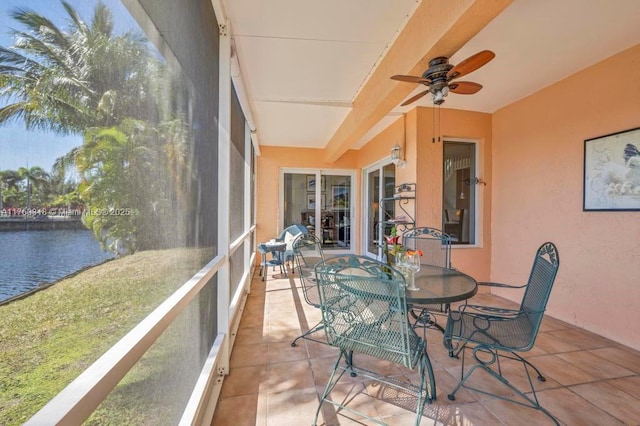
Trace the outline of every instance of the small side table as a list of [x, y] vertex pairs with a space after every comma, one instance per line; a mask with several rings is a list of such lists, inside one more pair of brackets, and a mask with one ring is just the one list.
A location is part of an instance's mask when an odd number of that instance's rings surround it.
[[[286, 242], [279, 242], [271, 241], [258, 244], [258, 250], [261, 254], [260, 276], [264, 282], [269, 266], [274, 267], [279, 266], [281, 273], [287, 276], [284, 264], [285, 262], [284, 255], [287, 246]], [[270, 255], [270, 259], [266, 258], [269, 253]]]

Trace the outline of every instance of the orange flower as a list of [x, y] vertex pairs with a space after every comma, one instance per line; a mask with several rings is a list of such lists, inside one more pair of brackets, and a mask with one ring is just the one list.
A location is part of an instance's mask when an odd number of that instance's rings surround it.
[[417, 255], [422, 256], [423, 256], [423, 252], [420, 250], [407, 250], [407, 253], [411, 255], [419, 254]]

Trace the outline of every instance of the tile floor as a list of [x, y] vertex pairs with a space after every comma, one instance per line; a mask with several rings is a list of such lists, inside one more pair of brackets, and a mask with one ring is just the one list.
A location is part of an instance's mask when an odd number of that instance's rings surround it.
[[[302, 339], [296, 347], [289, 346], [292, 340], [320, 320], [320, 311], [306, 304], [296, 276], [284, 277], [269, 270], [267, 282], [262, 282], [256, 272], [233, 348], [230, 373], [225, 379], [213, 422], [214, 426], [272, 425], [276, 426], [311, 425], [323, 390], [337, 356], [337, 350], [326, 345]], [[546, 383], [534, 380], [539, 400], [563, 425], [640, 425], [640, 352], [552, 318], [545, 317], [535, 347], [525, 355], [546, 375]], [[437, 400], [425, 408], [421, 425], [552, 425], [550, 419], [538, 411], [464, 389], [458, 392], [455, 401], [449, 401], [447, 395], [458, 382], [460, 374], [460, 360], [449, 357], [442, 344], [442, 333], [428, 330], [428, 351], [436, 376]], [[352, 406], [391, 425], [410, 425], [414, 423], [415, 413], [377, 397], [374, 386], [357, 378], [346, 377], [332, 394], [333, 398], [342, 397]], [[337, 413], [330, 404], [324, 404], [318, 425], [367, 425], [371, 422], [344, 411]], [[478, 371], [475, 384], [502, 394], [510, 392], [497, 381]], [[482, 293], [473, 297], [478, 304], [510, 305], [506, 300]], [[526, 376], [517, 372], [508, 378], [521, 388], [527, 385]], [[401, 367], [383, 365], [392, 373], [411, 377], [412, 372]], [[355, 356], [359, 365], [381, 365], [376, 360]], [[512, 365], [502, 365], [507, 371]]]

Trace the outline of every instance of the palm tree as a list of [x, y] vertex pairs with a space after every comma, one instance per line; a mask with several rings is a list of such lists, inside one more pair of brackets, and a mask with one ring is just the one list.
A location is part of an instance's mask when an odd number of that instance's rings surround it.
[[0, 98], [8, 103], [0, 109], [0, 124], [17, 119], [23, 120], [28, 129], [46, 129], [61, 133], [80, 133], [90, 127], [105, 127], [119, 124], [126, 117], [157, 121], [153, 99], [158, 88], [151, 88], [149, 74], [155, 74], [160, 67], [159, 61], [152, 56], [147, 45], [141, 36], [128, 33], [117, 36], [113, 35], [113, 22], [111, 12], [103, 3], [97, 3], [91, 24], [85, 23], [67, 2], [61, 1], [69, 20], [69, 30], [65, 32], [44, 16], [27, 9], [17, 9], [12, 14], [12, 18], [24, 26], [26, 31], [14, 31], [15, 45], [11, 47], [0, 47]]
[[26, 191], [27, 195], [26, 208], [28, 212], [31, 208], [31, 200], [34, 189], [37, 190], [41, 188], [49, 182], [49, 174], [40, 167], [35, 165], [34, 167], [28, 168], [23, 167], [19, 168], [17, 172], [19, 177], [26, 182]]
[[121, 242], [131, 251], [141, 248], [155, 248], [169, 243], [161, 239], [167, 237], [157, 231], [155, 220], [166, 221], [168, 227], [175, 227], [176, 212], [192, 202], [189, 190], [192, 175], [189, 165], [193, 157], [187, 143], [189, 132], [184, 118], [174, 112], [176, 105], [184, 105], [184, 93], [187, 89], [152, 52], [142, 37], [130, 33], [114, 36], [111, 12], [101, 3], [97, 5], [90, 23], [85, 23], [67, 2], [61, 1], [69, 20], [67, 29], [63, 31], [47, 18], [28, 9], [17, 9], [11, 16], [26, 29], [15, 33], [15, 44], [10, 48], [0, 48], [0, 100], [7, 104], [0, 108], [0, 125], [11, 120], [23, 120], [28, 129], [44, 129], [62, 133], [83, 133], [84, 144], [61, 158], [54, 175], [55, 182], [60, 183], [60, 171], [74, 163], [83, 179], [76, 192], [89, 209], [131, 208], [137, 215], [85, 217], [84, 222], [103, 243]]
[[0, 210], [4, 209], [3, 200], [3, 196], [2, 192], [4, 185], [7, 189], [17, 191], [19, 183], [22, 181], [22, 178], [18, 172], [14, 170], [5, 170], [0, 172]]

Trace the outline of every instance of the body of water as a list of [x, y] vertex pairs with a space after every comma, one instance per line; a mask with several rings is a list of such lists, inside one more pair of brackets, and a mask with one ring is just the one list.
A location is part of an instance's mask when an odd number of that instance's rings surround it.
[[34, 231], [0, 232], [0, 301], [7, 299], [38, 287], [40, 283], [52, 282], [88, 266], [95, 265], [113, 257], [110, 253], [104, 252], [89, 230], [52, 230], [50, 231]]

